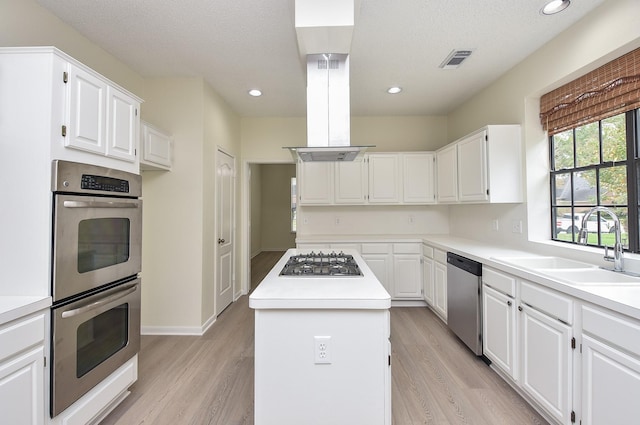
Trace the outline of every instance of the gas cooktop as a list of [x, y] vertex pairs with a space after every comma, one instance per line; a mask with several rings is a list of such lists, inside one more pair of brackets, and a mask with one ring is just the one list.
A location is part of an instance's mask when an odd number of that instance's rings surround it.
[[345, 254], [342, 252], [338, 253], [332, 252], [328, 254], [311, 252], [312, 253], [294, 255], [290, 257], [279, 275], [282, 276], [305, 276], [309, 277], [320, 276], [338, 277], [357, 276], [364, 276], [356, 261], [352, 255]]

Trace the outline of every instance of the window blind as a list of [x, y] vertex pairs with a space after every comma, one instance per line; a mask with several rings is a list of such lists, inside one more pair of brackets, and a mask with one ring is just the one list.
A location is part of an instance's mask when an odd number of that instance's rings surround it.
[[550, 135], [556, 134], [566, 130], [603, 119], [640, 107], [640, 47], [542, 96], [540, 103], [540, 116], [543, 127]]

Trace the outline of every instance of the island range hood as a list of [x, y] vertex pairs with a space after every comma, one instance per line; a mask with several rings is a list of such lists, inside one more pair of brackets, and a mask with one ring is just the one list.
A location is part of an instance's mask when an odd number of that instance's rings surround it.
[[341, 1], [329, 10], [323, 7], [323, 3], [312, 0], [296, 0], [296, 29], [300, 54], [306, 62], [307, 74], [307, 147], [287, 147], [295, 158], [299, 158], [303, 161], [352, 161], [364, 152], [369, 146], [350, 146], [350, 116], [349, 53], [355, 16], [359, 8], [359, 2]]

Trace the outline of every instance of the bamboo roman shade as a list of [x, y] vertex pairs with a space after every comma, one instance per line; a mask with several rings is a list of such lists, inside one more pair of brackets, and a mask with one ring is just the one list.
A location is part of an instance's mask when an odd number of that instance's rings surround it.
[[551, 135], [628, 111], [640, 107], [640, 47], [614, 60], [579, 78], [542, 96], [540, 103], [540, 118], [544, 129]]

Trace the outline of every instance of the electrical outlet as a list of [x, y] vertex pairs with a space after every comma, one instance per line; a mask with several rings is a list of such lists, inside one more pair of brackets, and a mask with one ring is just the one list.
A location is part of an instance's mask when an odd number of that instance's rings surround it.
[[521, 234], [522, 232], [522, 221], [520, 220], [513, 220], [512, 223], [512, 233], [516, 233]]
[[331, 336], [314, 336], [314, 360], [315, 364], [331, 364]]
[[492, 219], [492, 230], [494, 231], [498, 231], [499, 229], [499, 223], [498, 219], [494, 219], [493, 221]]
[[340, 223], [340, 219], [341, 218], [337, 217], [335, 219], [335, 225], [339, 225]]
[[413, 224], [414, 222], [414, 217], [413, 215], [409, 215], [408, 218], [408, 222], [409, 224]]

